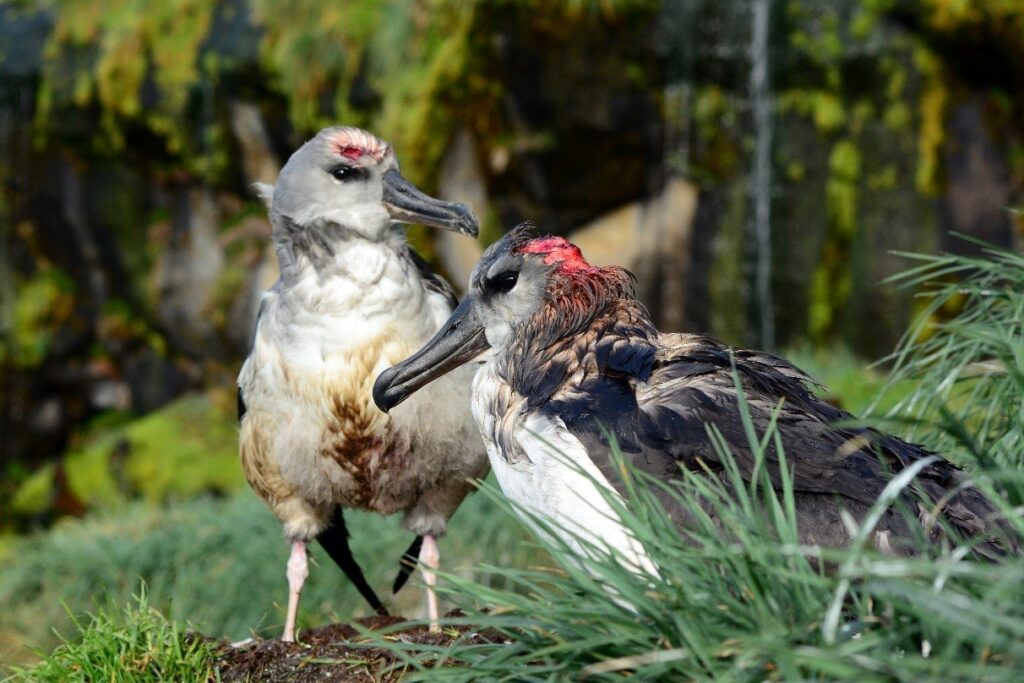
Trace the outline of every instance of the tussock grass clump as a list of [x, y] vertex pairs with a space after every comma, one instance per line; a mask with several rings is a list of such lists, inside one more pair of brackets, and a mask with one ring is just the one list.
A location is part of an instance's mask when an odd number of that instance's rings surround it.
[[[920, 317], [908, 330], [895, 352], [887, 360], [894, 364], [884, 396], [893, 393], [893, 387], [911, 385], [915, 389], [894, 404], [888, 415], [896, 422], [904, 422], [909, 437], [919, 439], [936, 448], [954, 454], [985, 469], [1021, 469], [1024, 465], [1024, 255], [980, 243], [983, 248], [980, 256], [901, 254], [920, 264], [890, 279], [906, 287], [920, 289], [926, 302]], [[1017, 488], [1019, 501], [1024, 489]]]
[[77, 635], [69, 639], [62, 638], [62, 643], [34, 667], [17, 669], [9, 680], [60, 683], [103, 681], [116, 681], [127, 683], [158, 681], [211, 681], [213, 646], [207, 641], [186, 635], [178, 625], [150, 607], [144, 587], [133, 604], [120, 611], [112, 608], [99, 608], [83, 621], [73, 620]]
[[[432, 648], [389, 642], [417, 672], [412, 680], [560, 680], [564, 678], [604, 678], [628, 674], [640, 680], [718, 679], [735, 680], [793, 680], [809, 678], [856, 680], [981, 679], [1015, 681], [1024, 673], [1024, 562], [1017, 558], [998, 564], [970, 560], [966, 549], [923, 549], [917, 558], [890, 558], [869, 550], [867, 540], [876, 516], [866, 518], [851, 549], [829, 550], [798, 545], [791, 485], [776, 495], [764, 475], [747, 485], [734, 467], [723, 480], [687, 475], [678, 486], [666, 486], [637, 473], [627, 474], [627, 504], [609, 499], [660, 570], [657, 576], [639, 576], [623, 566], [608, 550], [590, 544], [591, 558], [582, 558], [557, 541], [549, 522], [531, 517], [529, 525], [543, 530], [538, 539], [558, 561], [559, 569], [490, 567], [491, 573], [504, 577], [509, 588], [498, 590], [451, 576], [443, 591], [467, 613], [454, 622], [497, 634], [490, 642]], [[661, 487], [699, 519], [699, 527], [682, 532], [672, 525], [652, 490]], [[915, 465], [897, 476], [873, 510], [878, 514], [896, 499], [918, 471]], [[772, 433], [755, 438], [761, 458]], [[733, 459], [723, 450], [719, 454], [727, 464]], [[724, 448], [713, 428], [711, 437]]]

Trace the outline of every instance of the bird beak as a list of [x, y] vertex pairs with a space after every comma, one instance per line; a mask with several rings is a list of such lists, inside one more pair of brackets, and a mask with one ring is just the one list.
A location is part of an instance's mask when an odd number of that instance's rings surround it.
[[422, 387], [441, 376], [475, 358], [490, 347], [484, 333], [484, 328], [476, 313], [471, 296], [466, 296], [435, 336], [413, 355], [382, 373], [377, 379], [373, 388], [374, 403], [384, 412], [388, 412]]
[[405, 223], [428, 225], [476, 237], [479, 230], [479, 224], [469, 207], [461, 203], [444, 201], [428, 196], [415, 187], [400, 174], [397, 169], [391, 169], [383, 175], [383, 202], [390, 216], [394, 220]]

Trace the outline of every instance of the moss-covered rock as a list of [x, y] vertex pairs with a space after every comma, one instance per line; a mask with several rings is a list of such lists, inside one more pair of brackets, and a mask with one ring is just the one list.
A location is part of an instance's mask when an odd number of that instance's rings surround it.
[[237, 455], [237, 435], [231, 400], [215, 391], [185, 396], [152, 413], [118, 426], [97, 430], [63, 458], [59, 469], [52, 464], [39, 469], [20, 486], [11, 503], [11, 511], [23, 520], [49, 512], [58, 496], [71, 496], [86, 509], [103, 508], [136, 498], [157, 502], [191, 497], [202, 493], [227, 493], [245, 485]]

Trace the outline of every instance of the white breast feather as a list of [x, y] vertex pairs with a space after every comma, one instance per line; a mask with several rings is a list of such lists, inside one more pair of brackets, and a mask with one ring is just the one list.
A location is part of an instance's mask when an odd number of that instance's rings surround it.
[[[283, 477], [310, 501], [332, 502], [353, 485], [351, 476], [330, 459], [319, 455], [331, 410], [330, 397], [361, 387], [380, 372], [413, 352], [433, 335], [450, 311], [444, 298], [424, 289], [413, 265], [392, 249], [365, 247], [359, 243], [349, 244], [329, 276], [310, 270], [297, 270], [297, 280], [278, 284], [266, 293], [252, 351], [240, 372], [239, 383], [249, 412], [267, 414], [271, 455]], [[394, 492], [396, 505], [419, 496], [424, 507], [443, 507], [447, 502], [427, 500], [433, 496], [443, 498], [449, 486], [437, 481], [437, 472], [445, 472], [454, 482], [486, 475], [469, 411], [452, 410], [464, 400], [472, 368], [441, 379], [384, 418], [394, 427], [416, 435], [418, 467], [388, 473], [387, 489]], [[423, 523], [417, 510], [407, 510], [407, 525], [418, 533], [438, 527], [436, 518]], [[368, 347], [379, 353], [367, 378], [367, 367], [353, 360], [366, 357]]]
[[[564, 542], [578, 554], [588, 554], [588, 549], [579, 542], [578, 536], [599, 547], [605, 546], [613, 550], [627, 567], [656, 575], [657, 570], [644, 549], [623, 524], [605, 495], [619, 496], [589, 457], [584, 447], [566, 428], [561, 419], [536, 414], [528, 416], [516, 432], [515, 438], [528, 457], [512, 464], [504, 457], [496, 440], [496, 417], [485, 409], [501, 384], [488, 365], [479, 371], [474, 381], [473, 402], [474, 415], [484, 439], [492, 469], [504, 494], [520, 507], [553, 522]], [[536, 532], [543, 534], [528, 518], [523, 518]]]

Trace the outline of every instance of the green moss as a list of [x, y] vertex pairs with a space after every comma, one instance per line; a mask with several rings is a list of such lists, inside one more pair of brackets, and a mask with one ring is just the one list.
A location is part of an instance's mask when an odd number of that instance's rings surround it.
[[10, 510], [15, 516], [28, 517], [43, 513], [49, 505], [54, 494], [54, 474], [55, 468], [53, 464], [48, 464], [35, 472], [19, 486], [10, 502]]
[[792, 2], [787, 4], [786, 13], [797, 28], [790, 33], [789, 42], [795, 53], [820, 69], [823, 76], [823, 89], [829, 92], [838, 92], [842, 83], [841, 63], [847, 50], [845, 31], [845, 25], [840, 16], [840, 6], [823, 3], [800, 3]]
[[816, 340], [823, 340], [835, 332], [835, 315], [844, 308], [851, 292], [851, 269], [848, 256], [850, 248], [857, 231], [857, 203], [862, 167], [861, 153], [852, 139], [839, 140], [833, 147], [828, 160], [829, 174], [825, 189], [828, 232], [819, 263], [812, 278], [808, 318], [810, 336]]
[[26, 368], [38, 366], [46, 357], [61, 326], [70, 319], [74, 310], [74, 282], [65, 272], [52, 266], [45, 266], [30, 278], [17, 286], [12, 309], [13, 333], [9, 344], [0, 347], [0, 360], [8, 360], [18, 367]]
[[[788, 58], [801, 65], [801, 75], [786, 74], [777, 100], [779, 111], [808, 118], [830, 149], [826, 169], [811, 168], [804, 174], [786, 172], [792, 183], [826, 172], [822, 201], [825, 209], [824, 237], [808, 282], [807, 326], [812, 339], [821, 342], [846, 329], [841, 323], [851, 306], [872, 309], [860, 303], [861, 294], [869, 296], [866, 283], [885, 276], [885, 267], [864, 255], [876, 251], [879, 238], [891, 244], [893, 238], [872, 235], [882, 217], [872, 208], [894, 200], [874, 195], [868, 203], [862, 192], [904, 194], [904, 206], [920, 205], [914, 194], [933, 194], [942, 188], [941, 164], [949, 79], [934, 51], [918, 36], [896, 28], [885, 16], [894, 9], [892, 0], [870, 0], [847, 7], [841, 4], [796, 2], [784, 5], [790, 28]], [[915, 189], [904, 191], [899, 184], [915, 175]], [[916, 143], [916, 171], [902, 162], [905, 157], [914, 160]], [[884, 150], [867, 150], [867, 145], [886, 145]], [[878, 304], [877, 308], [889, 310], [890, 304]]]
[[808, 318], [809, 332], [812, 338], [820, 342], [832, 325], [834, 314], [834, 309], [828, 296], [830, 289], [828, 278], [830, 273], [822, 265], [815, 269], [810, 286], [810, 297], [808, 311]]
[[866, 7], [861, 7], [856, 9], [853, 17], [850, 22], [850, 31], [852, 36], [858, 40], [865, 40], [871, 35], [877, 25], [878, 19], [878, 15]]
[[912, 113], [910, 108], [904, 101], [896, 101], [888, 104], [883, 113], [883, 120], [886, 126], [895, 131], [904, 131], [908, 129], [912, 120]]
[[477, 7], [471, 3], [441, 2], [434, 8], [430, 25], [422, 37], [408, 45], [403, 69], [393, 74], [386, 85], [390, 92], [383, 103], [378, 124], [381, 133], [403, 151], [403, 163], [410, 178], [420, 184], [433, 185], [435, 173], [446, 150], [457, 121], [455, 111], [462, 105], [479, 110], [490, 105], [501, 93], [472, 69], [475, 57], [483, 48], [480, 36], [473, 31]]
[[394, 3], [378, 3], [367, 0], [326, 4], [312, 0], [299, 0], [288, 4], [287, 12], [279, 3], [268, 0], [254, 0], [253, 5], [254, 20], [265, 28], [261, 49], [261, 59], [270, 74], [272, 87], [288, 94], [289, 117], [299, 130], [313, 131], [341, 120], [354, 125], [365, 124], [367, 114], [349, 105], [347, 95], [357, 75], [370, 36]]
[[741, 143], [729, 132], [736, 129], [739, 114], [735, 102], [725, 90], [717, 85], [707, 85], [698, 89], [694, 98], [693, 111], [693, 121], [696, 133], [701, 143], [698, 149], [699, 154], [693, 159], [691, 172], [696, 180], [716, 182], [732, 176], [737, 172], [740, 162]]
[[[125, 423], [122, 416], [112, 420], [108, 426], [96, 425], [77, 447], [62, 460], [70, 492], [91, 508], [102, 508], [122, 503], [129, 498], [140, 497], [152, 501], [183, 498], [211, 491], [232, 491], [243, 487], [244, 481], [238, 461], [235, 421], [227, 400], [218, 400], [214, 393], [188, 395], [144, 417]], [[35, 473], [20, 486], [13, 498], [12, 511], [21, 516], [30, 516], [44, 511], [53, 494], [53, 468], [52, 464]]]
[[[284, 98], [292, 124], [302, 135], [339, 122], [373, 128], [402, 149], [406, 173], [416, 182], [429, 185], [458, 118], [471, 119], [470, 112], [495, 103], [501, 92], [476, 67], [488, 52], [487, 35], [473, 29], [479, 5], [451, 0], [437, 0], [426, 7], [413, 0], [359, 0], [326, 4], [312, 0], [299, 0], [284, 7], [270, 0], [251, 0], [253, 22], [262, 32], [257, 67], [266, 74], [266, 85]], [[231, 136], [217, 99], [222, 70], [229, 68], [215, 53], [200, 51], [209, 37], [216, 4], [193, 0], [171, 0], [155, 4], [137, 0], [70, 0], [62, 4], [46, 48], [46, 60], [37, 102], [37, 132], [40, 138], [69, 110], [95, 108], [99, 114], [101, 135], [95, 136], [96, 152], [118, 153], [125, 148], [124, 130], [141, 127], [163, 141], [166, 165], [212, 180], [227, 178], [233, 162]], [[142, 91], [156, 98], [142, 107]]]
[[874, 191], [885, 190], [895, 190], [898, 186], [898, 172], [895, 164], [887, 164], [878, 171], [867, 176], [866, 180], [867, 188]]
[[125, 496], [115, 477], [112, 465], [113, 456], [118, 444], [117, 437], [103, 440], [82, 450], [71, 453], [63, 460], [69, 490], [81, 501], [91, 507], [100, 507], [123, 501]]
[[842, 235], [849, 235], [856, 231], [856, 211], [857, 185], [861, 172], [861, 153], [853, 141], [845, 138], [834, 145], [829, 157], [829, 179], [826, 184], [826, 198], [830, 224], [835, 226]]
[[[409, 0], [364, 0], [328, 5], [312, 0], [296, 2], [283, 14], [278, 3], [260, 0], [254, 3], [255, 19], [267, 28], [261, 47], [262, 60], [272, 76], [272, 84], [288, 97], [290, 119], [298, 129], [312, 131], [340, 120], [353, 125], [370, 125], [401, 150], [405, 173], [416, 183], [428, 183], [447, 145], [454, 123], [453, 105], [478, 100], [491, 84], [471, 77], [469, 70], [481, 37], [471, 31], [476, 14], [476, 4], [444, 0], [432, 3], [428, 12]], [[351, 96], [356, 86], [373, 95], [356, 102]]]
[[105, 302], [97, 324], [97, 330], [100, 337], [105, 340], [113, 340], [124, 341], [134, 339], [146, 338], [150, 331], [145, 320], [139, 317], [129, 304], [121, 300], [112, 299]]
[[949, 95], [944, 80], [941, 63], [931, 52], [920, 47], [914, 54], [915, 63], [925, 77], [925, 84], [921, 94], [919, 103], [918, 166], [915, 180], [918, 191], [924, 194], [935, 194], [939, 192], [941, 185], [940, 171], [941, 167], [942, 148], [946, 138], [944, 124], [945, 113]]
[[[99, 109], [102, 134], [94, 139], [98, 147], [115, 153], [125, 147], [123, 130], [127, 124], [141, 124], [163, 139], [167, 154], [181, 158], [186, 163], [209, 163], [201, 158], [206, 150], [194, 146], [189, 132], [198, 127], [189, 119], [188, 105], [200, 82], [199, 49], [208, 34], [215, 4], [199, 0], [178, 0], [156, 3], [139, 0], [65, 0], [56, 14], [56, 23], [45, 50], [42, 87], [37, 100], [37, 123], [40, 132], [45, 134], [55, 113], [68, 107], [85, 108], [95, 104]], [[158, 92], [155, 101], [143, 106], [141, 97], [144, 84], [150, 77]]]
[[837, 94], [826, 90], [814, 89], [789, 89], [779, 94], [778, 101], [779, 110], [784, 113], [794, 111], [801, 115], [810, 117], [819, 131], [825, 133], [840, 129], [847, 121], [846, 113], [841, 100]]
[[207, 394], [181, 398], [162, 410], [136, 421], [125, 430], [124, 435], [131, 449], [125, 464], [125, 472], [134, 489], [148, 500], [189, 497], [208, 490], [227, 491], [240, 488], [244, 483], [237, 455], [237, 433], [234, 419]]
[[1024, 7], [1016, 0], [922, 0], [921, 4], [926, 8], [923, 13], [932, 27], [940, 31], [954, 32], [959, 31], [974, 30], [987, 25], [1000, 28], [1008, 34], [1016, 33], [1019, 41], [1021, 32], [1024, 32]]

